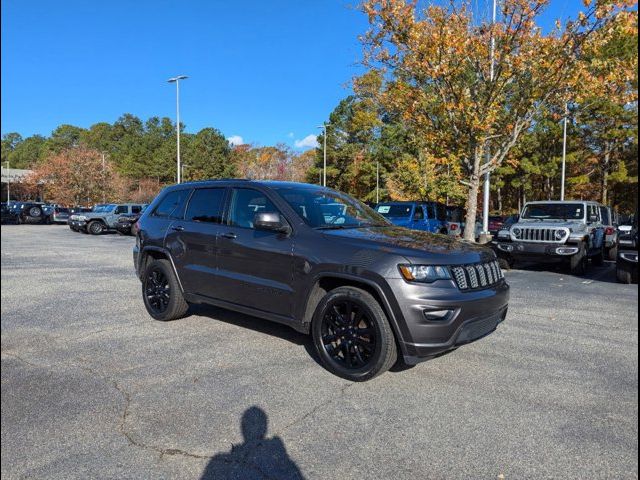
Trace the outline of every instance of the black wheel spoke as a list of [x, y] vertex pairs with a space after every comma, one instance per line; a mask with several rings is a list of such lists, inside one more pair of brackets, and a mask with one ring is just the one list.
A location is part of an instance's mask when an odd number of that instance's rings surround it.
[[171, 299], [171, 293], [169, 284], [167, 278], [162, 271], [158, 269], [153, 269], [147, 276], [145, 286], [145, 294], [148, 300], [148, 304], [153, 311], [157, 313], [163, 313], [167, 309]]
[[374, 357], [377, 338], [374, 320], [369, 317], [368, 311], [361, 303], [347, 299], [341, 299], [327, 308], [322, 320], [320, 340], [325, 351], [333, 363], [348, 369], [359, 369], [366, 366]]

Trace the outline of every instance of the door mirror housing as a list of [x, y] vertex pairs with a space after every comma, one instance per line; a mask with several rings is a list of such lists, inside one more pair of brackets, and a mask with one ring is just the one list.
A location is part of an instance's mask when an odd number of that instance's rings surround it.
[[288, 234], [291, 232], [291, 228], [281, 215], [276, 212], [261, 212], [255, 214], [253, 223], [255, 228], [259, 230], [265, 230]]

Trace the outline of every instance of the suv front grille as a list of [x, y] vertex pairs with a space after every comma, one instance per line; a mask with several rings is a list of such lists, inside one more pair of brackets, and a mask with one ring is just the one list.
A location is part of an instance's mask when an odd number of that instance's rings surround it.
[[[516, 228], [512, 229], [512, 234], [515, 240], [530, 242], [563, 243], [561, 242], [565, 241], [568, 233], [567, 229], [563, 228], [534, 228], [529, 227], [525, 228]], [[560, 238], [555, 237], [557, 232], [561, 234]], [[520, 231], [519, 235], [515, 235], [514, 231]]]
[[505, 277], [497, 261], [490, 262], [470, 265], [464, 265], [451, 267], [451, 271], [455, 282], [460, 290], [471, 290], [485, 288], [495, 285]]

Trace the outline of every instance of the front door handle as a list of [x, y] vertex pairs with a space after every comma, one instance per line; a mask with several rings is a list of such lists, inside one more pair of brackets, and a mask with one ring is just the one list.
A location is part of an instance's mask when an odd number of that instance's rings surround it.
[[236, 239], [237, 237], [238, 236], [234, 233], [232, 232], [228, 232], [223, 234], [222, 233], [222, 237], [229, 239]]
[[179, 232], [184, 231], [184, 227], [182, 226], [176, 226], [172, 227], [172, 230], [177, 231]]

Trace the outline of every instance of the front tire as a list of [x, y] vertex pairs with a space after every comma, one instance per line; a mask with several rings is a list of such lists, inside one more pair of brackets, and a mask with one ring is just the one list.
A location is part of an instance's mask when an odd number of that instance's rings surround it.
[[397, 349], [394, 335], [385, 313], [375, 298], [367, 292], [355, 287], [346, 286], [337, 288], [327, 293], [316, 308], [312, 324], [312, 333], [314, 345], [323, 366], [336, 375], [351, 381], [367, 381], [387, 371], [397, 360]]
[[604, 249], [601, 249], [599, 253], [592, 258], [592, 261], [595, 266], [603, 266], [604, 264], [605, 254]]
[[570, 258], [570, 270], [571, 274], [578, 276], [582, 276], [586, 274], [588, 258], [586, 252], [584, 245], [578, 254], [575, 255]]
[[171, 265], [168, 260], [163, 259], [154, 260], [146, 267], [142, 282], [142, 293], [145, 306], [150, 316], [157, 320], [166, 321], [177, 319], [182, 317], [187, 313], [189, 306], [185, 300], [180, 289], [178, 282]]
[[88, 224], [87, 228], [88, 232], [92, 234], [93, 235], [99, 235], [103, 233], [105, 229], [104, 225], [102, 222], [98, 221], [93, 221]]
[[625, 284], [632, 284], [633, 282], [633, 276], [632, 272], [625, 268], [617, 267], [616, 272], [616, 274], [618, 282]]

